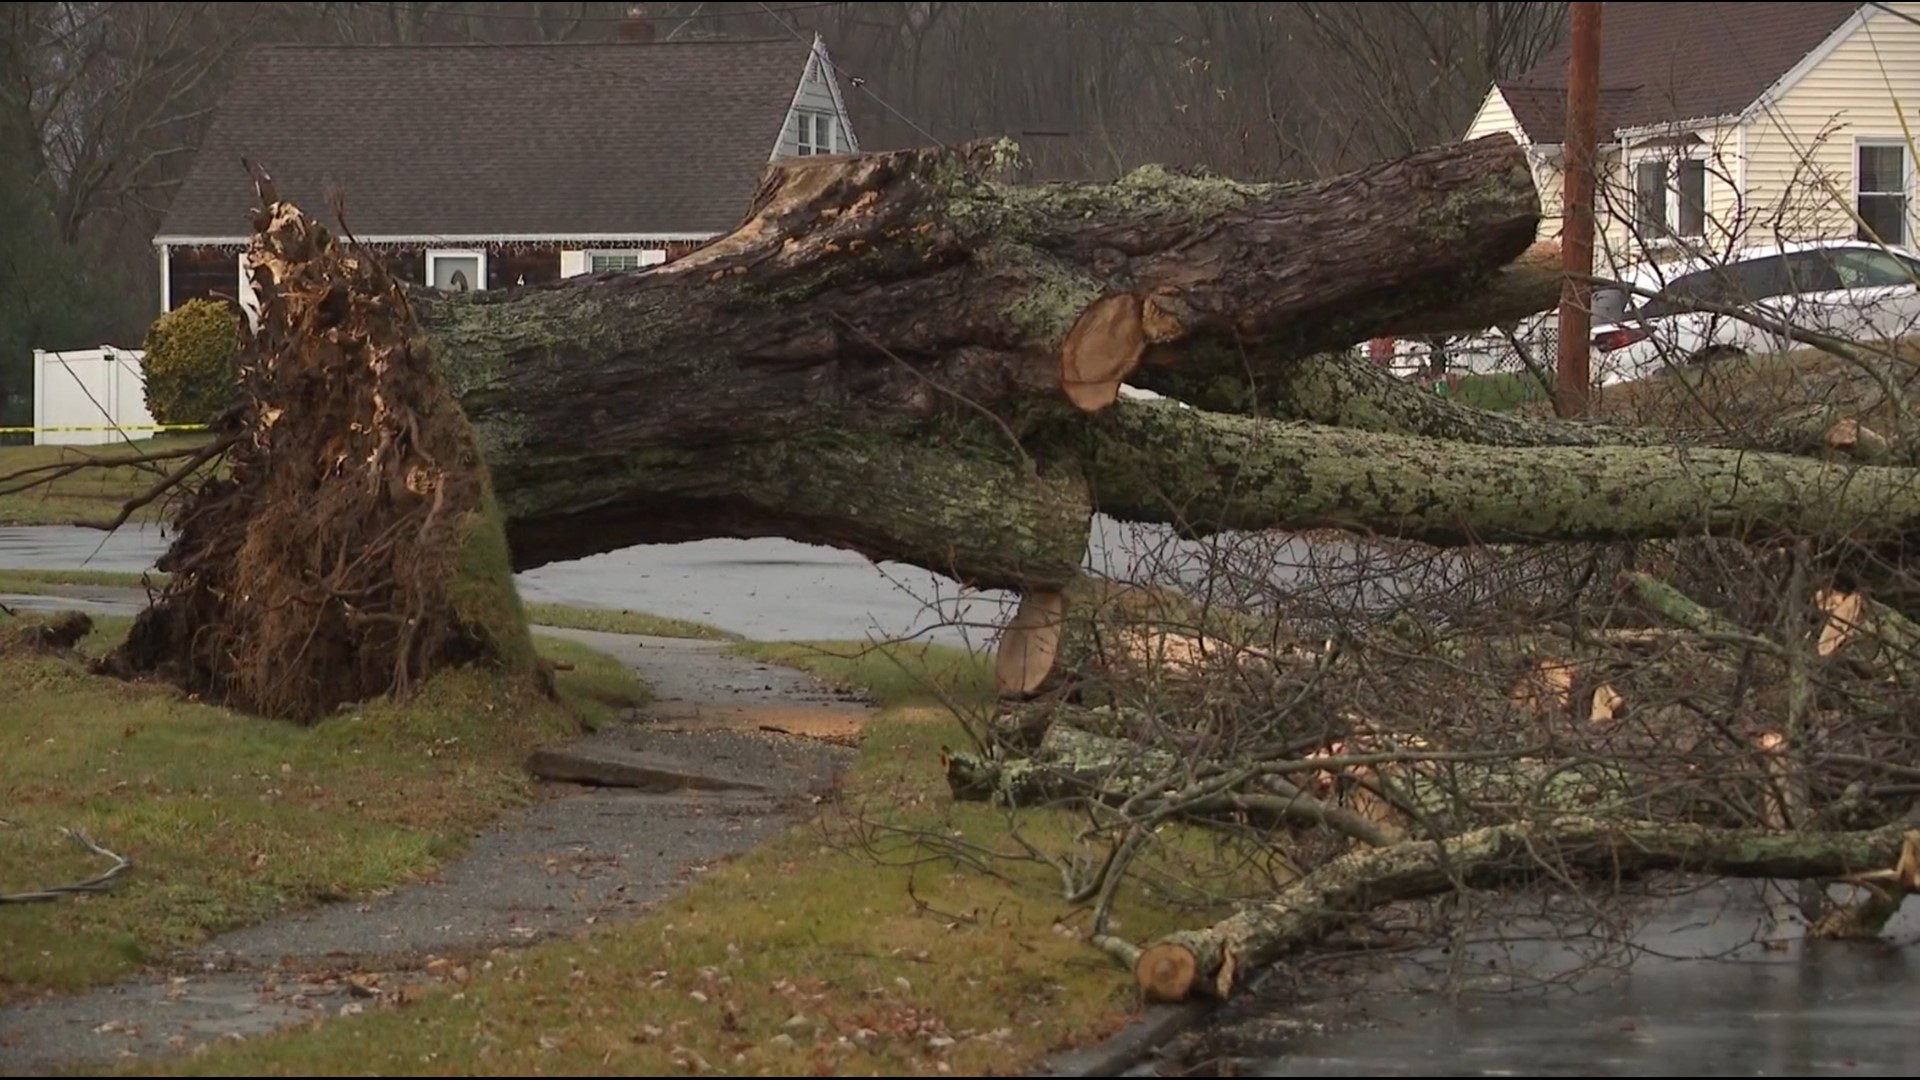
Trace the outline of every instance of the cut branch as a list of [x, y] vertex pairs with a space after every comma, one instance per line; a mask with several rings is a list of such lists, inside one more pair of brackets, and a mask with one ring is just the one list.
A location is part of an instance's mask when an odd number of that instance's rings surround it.
[[1480, 333], [1496, 327], [1513, 324], [1553, 308], [1561, 294], [1563, 275], [1561, 247], [1558, 240], [1534, 244], [1457, 303], [1387, 320], [1375, 331], [1375, 335], [1456, 335]]
[[1046, 590], [1023, 595], [1015, 616], [1003, 632], [996, 654], [996, 683], [998, 694], [1023, 698], [1038, 690], [1053, 671], [1063, 635], [1067, 603], [1065, 593]]
[[63, 827], [59, 830], [89, 852], [109, 861], [109, 868], [94, 876], [75, 883], [53, 886], [22, 893], [0, 894], [0, 905], [49, 902], [77, 895], [108, 892], [121, 875], [133, 867], [131, 859], [103, 847], [78, 830]]
[[1442, 841], [1415, 841], [1348, 854], [1307, 875], [1270, 902], [1250, 908], [1207, 930], [1178, 933], [1137, 952], [1134, 971], [1143, 995], [1155, 1001], [1182, 1001], [1198, 993], [1225, 998], [1232, 991], [1236, 972], [1256, 970], [1386, 904], [1435, 896], [1459, 889], [1509, 885], [1535, 877], [1581, 871], [1611, 874], [1666, 870], [1754, 878], [1837, 878], [1895, 865], [1912, 835], [1904, 825], [1851, 833], [1770, 834], [1659, 822], [1617, 822], [1571, 817], [1560, 821], [1494, 826]]

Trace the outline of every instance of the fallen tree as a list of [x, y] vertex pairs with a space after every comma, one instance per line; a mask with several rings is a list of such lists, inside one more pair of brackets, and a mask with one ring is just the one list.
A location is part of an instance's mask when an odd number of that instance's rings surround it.
[[[953, 791], [1021, 803], [1067, 795], [1114, 811], [1128, 852], [1162, 819], [1328, 832], [1368, 850], [1208, 934], [1179, 940], [1189, 974], [1164, 986], [1168, 942], [1146, 950], [1155, 994], [1231, 986], [1233, 963], [1265, 959], [1319, 931], [1338, 898], [1389, 901], [1441, 888], [1434, 852], [1465, 857], [1470, 880], [1508, 880], [1520, 843], [1548, 838], [1640, 866], [1823, 874], [1888, 854], [1899, 833], [1811, 832], [1774, 839], [1713, 822], [1807, 813], [1832, 793], [1805, 779], [1818, 697], [1797, 654], [1645, 577], [1639, 594], [1666, 626], [1599, 627], [1661, 643], [1661, 630], [1730, 649], [1702, 666], [1746, 696], [1757, 665], [1788, 691], [1764, 745], [1724, 716], [1773, 718], [1750, 694], [1716, 713], [1684, 698], [1650, 708], [1643, 686], [1585, 669], [1545, 695], [1591, 726], [1654, 715], [1656, 740], [1699, 717], [1701, 757], [1562, 783], [1565, 759], [1612, 752], [1535, 746], [1527, 713], [1475, 733], [1486, 745], [1449, 748], [1444, 722], [1477, 704], [1444, 691], [1380, 701], [1373, 714], [1427, 712], [1393, 750], [1324, 753], [1328, 740], [1374, 736], [1371, 722], [1329, 721], [1320, 653], [1207, 620], [1107, 639], [1075, 629], [1092, 515], [1171, 524], [1181, 535], [1330, 528], [1438, 545], [1636, 541], [1709, 536], [1758, 544], [1808, 536], [1896, 546], [1920, 524], [1920, 473], [1831, 439], [1832, 417], [1774, 432], [1658, 431], [1499, 415], [1439, 401], [1339, 351], [1375, 333], [1450, 330], [1551, 307], [1559, 287], [1533, 244], [1540, 209], [1523, 153], [1500, 136], [1422, 151], [1313, 185], [1250, 185], [1147, 168], [1111, 184], [1019, 186], [998, 178], [1010, 151], [1000, 144], [788, 162], [772, 169], [741, 227], [688, 257], [646, 272], [599, 274], [526, 289], [447, 295], [395, 285], [373, 256], [262, 189], [261, 222], [247, 265], [262, 303], [262, 330], [249, 338], [240, 398], [216, 428], [227, 475], [197, 488], [164, 564], [171, 581], [108, 664], [251, 710], [304, 718], [477, 661], [537, 674], [508, 572], [643, 543], [775, 535], [922, 566], [974, 587], [1012, 588], [1025, 599], [995, 666], [1001, 693], [1034, 708], [999, 730], [999, 753], [947, 755]], [[1135, 726], [1119, 693], [1104, 717], [1055, 722], [1092, 669], [1109, 681], [1171, 666], [1199, 688]], [[1848, 694], [1905, 665], [1862, 643], [1827, 650], [1862, 670]], [[1448, 649], [1374, 643], [1364, 658], [1377, 679], [1403, 653], [1458, 666]], [[1312, 776], [1354, 766], [1373, 804], [1321, 792]], [[1674, 807], [1672, 827], [1629, 816], [1565, 818], [1598, 800], [1614, 808]], [[1415, 761], [1444, 766], [1451, 786], [1435, 797], [1401, 790]], [[1909, 636], [1900, 612], [1862, 606], [1849, 623]], [[1757, 763], [1716, 787], [1681, 774], [1740, 758]], [[1226, 673], [1258, 688], [1257, 711], [1221, 699]], [[1676, 685], [1682, 659], [1650, 663], [1654, 683]], [[1124, 383], [1162, 390], [1179, 401], [1123, 399]], [[1575, 638], [1599, 626], [1569, 600]], [[1887, 791], [1863, 796], [1886, 821]]]
[[[478, 437], [505, 512], [516, 569], [649, 541], [779, 535], [920, 565], [979, 587], [1062, 586], [1079, 572], [1091, 512], [1212, 529], [1346, 527], [1453, 543], [1488, 537], [1565, 540], [1668, 535], [1701, 526], [1738, 536], [1808, 524], [1902, 533], [1920, 510], [1903, 470], [1839, 469], [1818, 461], [1676, 448], [1669, 434], [1507, 418], [1445, 404], [1331, 351], [1386, 327], [1449, 326], [1504, 287], [1504, 310], [1551, 307], [1558, 287], [1549, 276], [1503, 272], [1530, 250], [1539, 206], [1521, 154], [1504, 135], [1429, 150], [1319, 184], [1271, 187], [1143, 170], [1115, 183], [1012, 187], [991, 179], [1004, 148], [913, 151], [776, 166], [742, 227], [689, 257], [643, 274], [606, 275], [536, 288], [417, 300], [416, 312]], [[1314, 371], [1322, 387], [1276, 403], [1286, 423], [1118, 399], [1121, 381], [1177, 377], [1202, 402], [1204, 386], [1292, 388]], [[1368, 409], [1397, 421], [1347, 423]]]
[[[226, 581], [243, 528], [260, 537], [272, 498], [297, 488], [288, 460], [320, 478], [383, 447], [373, 467], [431, 507], [439, 526], [483, 509], [483, 487], [446, 488], [413, 467], [470, 449], [449, 475], [483, 478], [498, 498], [514, 570], [647, 542], [779, 535], [927, 567], [971, 586], [1056, 591], [1080, 574], [1092, 515], [1174, 524], [1182, 533], [1331, 527], [1438, 543], [1644, 539], [1704, 532], [1753, 540], [1811, 530], [1861, 541], [1902, 538], [1920, 519], [1920, 491], [1909, 470], [1738, 450], [1677, 434], [1498, 416], [1440, 402], [1332, 350], [1382, 330], [1444, 329], [1551, 306], [1553, 279], [1533, 242], [1539, 204], [1522, 153], [1505, 135], [1414, 153], [1318, 184], [1257, 186], [1145, 168], [1113, 184], [1011, 185], [996, 178], [1011, 151], [1002, 143], [777, 165], [737, 231], [660, 269], [455, 297], [392, 287], [368, 258], [266, 192], [251, 272], [271, 311], [237, 409], [219, 425], [234, 475], [279, 477], [224, 496], [228, 510], [186, 522], [168, 565], [197, 567], [178, 579], [117, 661], [268, 712], [310, 699], [320, 707], [406, 684], [443, 661], [496, 651], [447, 613], [362, 606], [351, 582], [314, 579], [377, 564], [359, 556], [388, 542], [352, 529], [253, 581]], [[324, 366], [309, 309], [364, 336], [317, 385], [346, 387], [357, 404], [309, 408], [292, 372]], [[1259, 417], [1119, 399], [1126, 379], [1180, 390], [1188, 401], [1278, 411]], [[398, 502], [362, 509], [348, 497], [307, 519], [394, 523]], [[407, 458], [427, 417], [458, 417], [433, 453]], [[346, 626], [401, 626], [396, 643], [356, 645]], [[245, 650], [222, 649], [203, 627], [248, 625]], [[430, 597], [445, 566], [398, 575]], [[457, 538], [415, 536], [415, 551], [456, 551]], [[319, 663], [303, 689], [290, 667]]]

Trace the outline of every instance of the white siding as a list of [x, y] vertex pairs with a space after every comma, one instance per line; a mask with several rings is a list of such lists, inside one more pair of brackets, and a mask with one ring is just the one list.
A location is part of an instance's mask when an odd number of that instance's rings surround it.
[[[1624, 138], [1625, 148], [1604, 153], [1595, 207], [1602, 233], [1598, 248], [1613, 270], [1620, 271], [1652, 254], [1657, 257], [1677, 255], [1671, 243], [1644, 236], [1635, 224], [1637, 168], [1644, 162], [1658, 161], [1668, 173], [1667, 211], [1669, 224], [1678, 224], [1679, 203], [1675, 159], [1683, 157], [1699, 161], [1704, 170], [1705, 206], [1704, 235], [1686, 240], [1687, 247], [1720, 252], [1737, 245], [1744, 221], [1739, 191], [1741, 135], [1739, 125], [1708, 123], [1656, 136], [1640, 135]], [[1663, 136], [1683, 136], [1699, 140], [1682, 148], [1663, 144]]]
[[1464, 136], [1467, 141], [1502, 132], [1512, 135], [1528, 152], [1529, 163], [1541, 203], [1542, 215], [1537, 237], [1541, 241], [1556, 239], [1560, 234], [1563, 197], [1563, 177], [1555, 159], [1532, 145], [1499, 88], [1495, 86], [1489, 89], [1488, 94]]
[[[1920, 3], [1894, 3], [1895, 12], [1871, 10], [1841, 41], [1766, 108], [1756, 112], [1744, 129], [1751, 243], [1766, 243], [1776, 239], [1848, 238], [1856, 233], [1850, 210], [1856, 185], [1856, 148], [1859, 142], [1880, 140], [1908, 144], [1908, 193], [1913, 194], [1914, 163], [1911, 143], [1904, 137], [1901, 116], [1920, 134], [1920, 27], [1901, 17], [1920, 18]], [[1909, 202], [1907, 243], [1914, 243], [1915, 218]]]
[[1466, 133], [1463, 141], [1469, 141], [1499, 132], [1507, 132], [1524, 142], [1525, 135], [1504, 96], [1497, 85], [1489, 89], [1487, 96]]
[[799, 132], [802, 119], [823, 115], [831, 118], [830, 146], [818, 152], [845, 153], [853, 149], [847, 119], [841, 110], [835, 96], [833, 83], [835, 74], [830, 63], [823, 62], [822, 52], [817, 48], [809, 60], [793, 105], [783, 126], [776, 155], [782, 157], [795, 155], [800, 152]]

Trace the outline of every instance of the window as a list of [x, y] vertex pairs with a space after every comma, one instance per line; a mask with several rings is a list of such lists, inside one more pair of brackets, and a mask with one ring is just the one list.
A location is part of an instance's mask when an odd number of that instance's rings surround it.
[[1914, 285], [1920, 278], [1913, 262], [1882, 251], [1862, 248], [1844, 248], [1821, 253], [1831, 272], [1831, 284], [1824, 287], [1832, 289], [1871, 289]]
[[587, 256], [587, 271], [593, 273], [612, 271], [633, 271], [645, 266], [659, 265], [666, 261], [666, 251], [662, 249], [640, 249], [613, 251], [588, 251]]
[[1636, 201], [1635, 223], [1643, 238], [1650, 239], [1665, 237], [1667, 230], [1666, 197], [1666, 168], [1663, 160], [1642, 161], [1637, 167], [1635, 175]]
[[1908, 243], [1907, 227], [1909, 170], [1905, 143], [1894, 142], [1862, 142], [1856, 147], [1856, 210], [1862, 222], [1857, 234], [1859, 239], [1895, 245]]
[[1696, 159], [1682, 159], [1676, 163], [1676, 180], [1678, 235], [1690, 238], [1703, 238], [1705, 234], [1706, 200], [1706, 162]]
[[485, 252], [476, 251], [428, 251], [426, 258], [427, 284], [433, 288], [456, 292], [479, 291], [487, 287]]
[[796, 110], [794, 115], [796, 154], [804, 155], [834, 154], [835, 118], [831, 113]]
[[1674, 236], [1685, 238], [1703, 238], [1706, 230], [1706, 161], [1691, 157], [1672, 160], [1663, 158], [1643, 160], [1635, 167], [1635, 224], [1643, 239], [1656, 240]]

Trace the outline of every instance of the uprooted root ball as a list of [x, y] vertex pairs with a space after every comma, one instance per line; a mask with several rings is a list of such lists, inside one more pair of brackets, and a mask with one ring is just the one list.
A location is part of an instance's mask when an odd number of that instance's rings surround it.
[[260, 304], [259, 326], [242, 355], [237, 403], [216, 426], [216, 438], [233, 440], [225, 453], [227, 476], [203, 482], [177, 517], [177, 537], [158, 567], [172, 575], [162, 598], [138, 619], [127, 641], [102, 666], [122, 674], [158, 676], [213, 701], [253, 713], [311, 721], [346, 703], [389, 694], [401, 696], [440, 669], [474, 662], [503, 665], [539, 677], [524, 617], [512, 585], [502, 525], [470, 429], [417, 334], [404, 292], [373, 258], [351, 251], [293, 206], [274, 199], [263, 182], [263, 210], [245, 263]]

